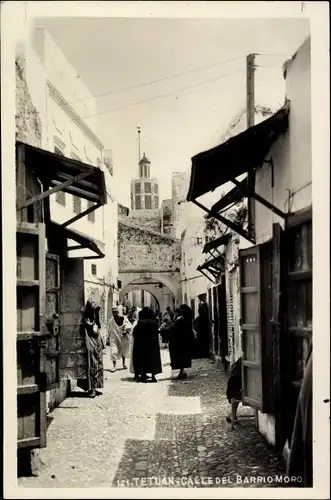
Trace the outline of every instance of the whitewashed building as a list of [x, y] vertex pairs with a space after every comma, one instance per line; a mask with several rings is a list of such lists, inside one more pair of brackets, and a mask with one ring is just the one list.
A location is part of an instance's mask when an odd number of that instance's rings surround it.
[[[100, 318], [103, 326], [103, 335], [106, 334], [106, 323], [119, 296], [118, 277], [117, 233], [117, 220], [118, 214], [113, 175], [113, 166], [104, 150], [104, 146], [95, 132], [97, 111], [95, 100], [75, 70], [47, 31], [41, 27], [27, 31], [27, 36], [17, 44], [16, 55], [22, 62], [24, 77], [40, 122], [41, 137], [40, 148], [98, 168], [104, 172], [105, 188], [107, 195], [107, 203], [79, 218], [86, 211], [96, 203], [61, 191], [50, 195], [50, 209], [52, 222], [59, 225], [72, 219], [68, 227], [76, 235], [81, 236], [88, 240], [95, 251], [88, 248], [78, 249], [77, 242], [69, 240], [69, 247], [77, 248], [69, 252], [71, 257], [84, 257], [84, 301], [93, 300], [100, 304], [101, 310]], [[68, 387], [62, 381], [55, 394], [48, 394], [50, 407], [64, 398]]]

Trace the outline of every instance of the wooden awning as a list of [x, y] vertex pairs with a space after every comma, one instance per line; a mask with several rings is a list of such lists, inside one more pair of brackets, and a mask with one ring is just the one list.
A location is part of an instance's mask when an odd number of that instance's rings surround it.
[[66, 249], [68, 252], [73, 251], [87, 249], [94, 253], [91, 255], [83, 256], [79, 255], [80, 258], [89, 259], [96, 259], [105, 257], [105, 246], [102, 242], [98, 242], [95, 240], [77, 231], [72, 229], [64, 228], [59, 224], [55, 222], [51, 222], [50, 227], [53, 235], [60, 231], [63, 236], [63, 230], [65, 236], [67, 240], [72, 240], [78, 244], [76, 245], [68, 245]]
[[59, 190], [87, 200], [93, 204], [86, 210], [63, 224], [64, 227], [72, 223], [107, 203], [107, 196], [104, 175], [101, 169], [79, 161], [17, 141], [16, 148], [20, 153], [18, 156], [24, 163], [26, 168], [30, 169], [43, 185], [43, 192], [36, 195], [26, 200], [18, 209], [22, 209], [38, 201], [44, 200]]
[[[201, 272], [203, 274], [211, 281], [215, 283], [217, 283], [216, 282], [220, 275], [224, 273], [224, 257], [220, 255], [215, 258], [209, 260], [205, 262], [201, 265], [197, 267], [197, 271]], [[207, 271], [210, 275], [206, 274]], [[211, 274], [212, 278], [210, 276]]]
[[[252, 173], [266, 161], [266, 156], [275, 140], [288, 130], [290, 103], [287, 99], [284, 106], [274, 115], [255, 126], [249, 128], [240, 134], [231, 138], [226, 142], [208, 151], [199, 154], [193, 157], [189, 190], [187, 196], [187, 201], [191, 201], [207, 213], [209, 217], [215, 218], [255, 245], [255, 240], [253, 235], [236, 222], [230, 220], [218, 212], [228, 206], [229, 198], [235, 202], [245, 197], [251, 197], [262, 204], [280, 217], [286, 220], [286, 215], [283, 211], [255, 192], [255, 187], [248, 186], [248, 182], [240, 182], [237, 178], [246, 173]], [[212, 208], [208, 208], [196, 199], [228, 182], [235, 184], [235, 189], [223, 197]], [[269, 162], [273, 166], [272, 158]]]
[[230, 234], [225, 234], [214, 240], [207, 242], [204, 247], [202, 253], [207, 253], [213, 250], [218, 248], [222, 245], [226, 245], [231, 237]]
[[192, 201], [205, 194], [249, 171], [261, 165], [272, 144], [280, 134], [285, 132], [288, 128], [289, 101], [288, 100], [281, 109], [269, 118], [258, 124], [231, 138], [224, 143], [207, 151], [200, 153], [192, 158], [192, 166], [189, 190], [187, 196], [187, 201]]

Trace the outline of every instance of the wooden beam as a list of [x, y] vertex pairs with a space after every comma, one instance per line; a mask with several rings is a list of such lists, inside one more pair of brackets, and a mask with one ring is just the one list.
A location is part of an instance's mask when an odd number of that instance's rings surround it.
[[216, 212], [213, 211], [205, 207], [199, 202], [195, 200], [192, 200], [193, 203], [216, 219], [218, 220], [237, 233], [243, 237], [251, 243], [255, 244], [255, 240], [250, 236], [248, 234], [242, 227], [225, 218]]
[[[246, 108], [247, 106], [247, 129], [248, 129], [254, 126], [255, 118], [255, 67], [255, 54], [249, 54], [246, 59], [246, 75], [247, 81], [246, 85], [247, 101]], [[249, 235], [253, 238], [255, 237], [255, 210], [254, 197], [250, 193], [255, 191], [255, 170], [251, 170], [253, 171], [248, 172], [247, 179], [247, 184], [249, 189], [249, 193], [247, 202], [248, 212], [248, 231]]]
[[[100, 200], [101, 202], [100, 197], [98, 193], [93, 193], [72, 185], [68, 187], [68, 192], [70, 188], [70, 194], [72, 194], [78, 196], [78, 197], [86, 199], [97, 204]], [[60, 181], [56, 181], [52, 180], [53, 184], [57, 186], [59, 182]]]
[[101, 206], [100, 202], [99, 204], [98, 202], [97, 204], [90, 207], [86, 210], [83, 212], [82, 212], [71, 219], [62, 224], [60, 227], [66, 227], [71, 224], [75, 222], [86, 215], [87, 215], [95, 210]]
[[210, 276], [209, 276], [203, 272], [204, 271], [198, 268], [197, 270], [202, 274], [210, 281], [215, 284], [216, 284], [216, 280], [210, 278]]
[[231, 183], [232, 182], [239, 187], [244, 194], [253, 198], [257, 201], [258, 201], [263, 205], [268, 208], [273, 212], [283, 219], [287, 218], [288, 214], [287, 214], [276, 207], [271, 203], [256, 193], [251, 189], [243, 187], [240, 182], [235, 179], [231, 179]]
[[68, 246], [64, 249], [67, 251], [76, 250], [84, 248], [86, 248], [82, 245], [76, 245], [72, 246]]
[[19, 211], [20, 210], [35, 203], [44, 199], [45, 198], [50, 196], [50, 195], [62, 190], [67, 187], [78, 181], [91, 175], [93, 173], [91, 172], [84, 172], [60, 184], [29, 199], [25, 201], [23, 205], [19, 207]]

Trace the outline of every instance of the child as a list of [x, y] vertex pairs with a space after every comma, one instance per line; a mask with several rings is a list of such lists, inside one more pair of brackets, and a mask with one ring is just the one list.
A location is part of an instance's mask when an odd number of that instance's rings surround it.
[[231, 405], [231, 410], [230, 414], [226, 417], [226, 421], [231, 424], [231, 430], [234, 430], [236, 424], [238, 424], [237, 410], [240, 402], [242, 401], [242, 357], [241, 357], [232, 365], [230, 375], [227, 386], [227, 391], [226, 395], [228, 400]]

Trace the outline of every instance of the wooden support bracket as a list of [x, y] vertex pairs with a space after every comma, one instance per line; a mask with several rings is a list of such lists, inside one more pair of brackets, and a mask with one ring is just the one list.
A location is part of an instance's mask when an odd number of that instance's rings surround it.
[[26, 200], [24, 204], [19, 207], [18, 210], [21, 210], [29, 206], [50, 196], [50, 195], [62, 190], [78, 181], [83, 179], [91, 175], [93, 173], [91, 172], [85, 172], [71, 178], [64, 182], [33, 197]]
[[195, 200], [192, 200], [193, 203], [213, 217], [221, 222], [231, 229], [235, 231], [235, 232], [243, 237], [251, 243], [255, 244], [255, 240], [240, 226], [231, 221], [217, 213], [205, 207], [199, 202]]
[[259, 195], [252, 189], [245, 188], [240, 182], [235, 179], [231, 179], [231, 182], [235, 184], [242, 192], [245, 195], [253, 198], [269, 209], [281, 218], [286, 219], [286, 218], [288, 214], [287, 214], [276, 207], [271, 203], [270, 202]]

